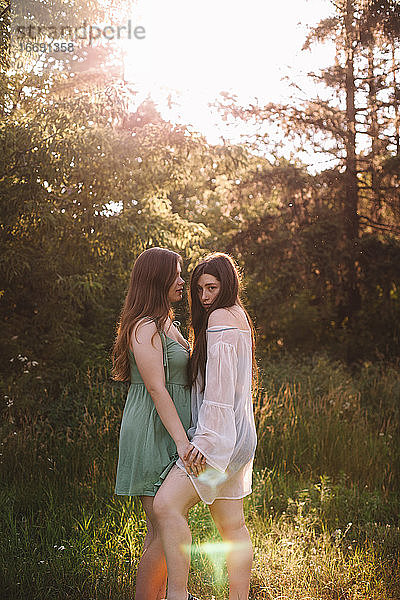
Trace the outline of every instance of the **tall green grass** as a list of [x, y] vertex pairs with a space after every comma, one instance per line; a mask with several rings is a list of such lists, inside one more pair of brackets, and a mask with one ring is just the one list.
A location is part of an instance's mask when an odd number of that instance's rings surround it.
[[[367, 364], [354, 371], [321, 355], [297, 360], [290, 358], [264, 366], [263, 390], [256, 399], [256, 417], [259, 437], [252, 493], [245, 501], [246, 515], [254, 545], [254, 565], [251, 586], [251, 598], [303, 600], [394, 600], [400, 598], [400, 485], [399, 481], [400, 449], [400, 369], [389, 365]], [[2, 526], [0, 536], [0, 597], [6, 599], [125, 599], [133, 597], [136, 568], [145, 532], [145, 519], [138, 500], [113, 495], [118, 449], [118, 435], [126, 388], [109, 380], [106, 369], [94, 370], [76, 374], [56, 396], [48, 385], [30, 385], [29, 376], [4, 386], [5, 399], [2, 412], [0, 471], [1, 482], [0, 509]], [[200, 504], [189, 514], [193, 535], [192, 567], [190, 577], [190, 590], [203, 599], [228, 597], [223, 547], [205, 506]]]

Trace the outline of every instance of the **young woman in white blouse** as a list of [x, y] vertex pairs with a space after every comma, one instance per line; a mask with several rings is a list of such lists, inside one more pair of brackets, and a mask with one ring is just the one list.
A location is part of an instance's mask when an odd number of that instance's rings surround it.
[[180, 458], [160, 488], [154, 500], [154, 511], [158, 520], [168, 569], [168, 600], [184, 600], [188, 599], [187, 584], [190, 559], [191, 534], [187, 522], [188, 510], [201, 500], [208, 504], [215, 523], [224, 541], [231, 543], [226, 557], [229, 581], [229, 600], [248, 600], [253, 551], [243, 512], [243, 498], [251, 493], [252, 467], [257, 442], [252, 399], [252, 378], [256, 371], [254, 355], [254, 329], [250, 318], [239, 299], [239, 275], [234, 263], [228, 255], [216, 252], [197, 265], [191, 277], [190, 296], [193, 351], [190, 364], [190, 375], [192, 383], [192, 428], [187, 432], [193, 448], [185, 458], [185, 466]]

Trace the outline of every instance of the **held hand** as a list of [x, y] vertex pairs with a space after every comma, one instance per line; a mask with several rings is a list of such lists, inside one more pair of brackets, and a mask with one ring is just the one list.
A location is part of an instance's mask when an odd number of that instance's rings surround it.
[[197, 476], [205, 469], [206, 465], [206, 460], [202, 453], [195, 448], [189, 441], [183, 443], [177, 444], [178, 454], [182, 461], [188, 474], [190, 475]]
[[200, 473], [204, 471], [206, 467], [206, 459], [202, 453], [196, 448], [193, 445], [192, 448], [188, 454], [186, 458], [188, 467], [193, 475], [197, 477]]
[[190, 454], [193, 448], [194, 448], [192, 444], [187, 440], [186, 442], [178, 443], [177, 444], [177, 450], [179, 457], [182, 461], [188, 474], [193, 475], [191, 467], [188, 462], [188, 456], [190, 456]]

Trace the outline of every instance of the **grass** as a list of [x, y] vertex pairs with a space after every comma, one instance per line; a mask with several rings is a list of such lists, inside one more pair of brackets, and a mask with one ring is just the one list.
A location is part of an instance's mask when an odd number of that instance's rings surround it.
[[[321, 355], [298, 360], [288, 357], [283, 361], [267, 365], [264, 370], [264, 388], [256, 400], [256, 415], [259, 438], [252, 493], [245, 501], [247, 519], [254, 546], [254, 561], [250, 598], [274, 600], [394, 600], [400, 598], [400, 479], [399, 415], [400, 405], [400, 370], [394, 366], [365, 364], [353, 372]], [[145, 519], [138, 500], [113, 495], [120, 423], [126, 388], [109, 381], [105, 370], [95, 370], [77, 374], [55, 397], [48, 385], [31, 384], [28, 373], [5, 385], [1, 432], [0, 549], [1, 598], [7, 599], [126, 599], [133, 598], [135, 572], [145, 532]], [[223, 547], [205, 505], [197, 505], [189, 517], [193, 535], [192, 565], [190, 577], [190, 591], [203, 599], [228, 597]]]

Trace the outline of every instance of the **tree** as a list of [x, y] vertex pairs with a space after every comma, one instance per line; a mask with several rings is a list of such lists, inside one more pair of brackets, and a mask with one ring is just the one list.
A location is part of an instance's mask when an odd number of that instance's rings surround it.
[[[0, 270], [4, 284], [2, 291], [2, 341], [4, 354], [11, 358], [19, 353], [44, 365], [43, 375], [57, 377], [75, 365], [82, 366], [107, 357], [115, 323], [133, 262], [138, 253], [152, 245], [162, 245], [174, 248], [189, 257], [196, 252], [208, 233], [203, 224], [193, 222], [173, 211], [169, 195], [177, 181], [193, 178], [189, 161], [183, 160], [189, 147], [194, 148], [203, 142], [191, 138], [188, 131], [165, 122], [155, 114], [135, 128], [124, 128], [128, 111], [109, 87], [96, 92], [98, 101], [94, 103], [92, 90], [57, 100], [42, 86], [42, 78], [31, 78], [29, 90], [15, 92], [17, 98], [11, 96], [7, 118], [1, 123], [1, 192], [5, 201], [1, 203]], [[171, 146], [177, 147], [177, 161], [171, 160]]]
[[[338, 320], [350, 323], [360, 308], [360, 297], [358, 281], [360, 252], [360, 234], [371, 229], [398, 232], [397, 224], [392, 216], [397, 209], [392, 205], [390, 211], [380, 205], [387, 195], [384, 180], [383, 166], [388, 159], [393, 169], [393, 163], [390, 159], [392, 144], [398, 136], [398, 118], [395, 105], [395, 115], [391, 114], [392, 105], [383, 99], [383, 95], [393, 89], [393, 81], [398, 67], [392, 69], [387, 61], [380, 61], [379, 65], [383, 70], [383, 74], [376, 74], [375, 57], [381, 44], [377, 35], [369, 35], [367, 44], [364, 3], [353, 0], [341, 0], [334, 3], [334, 14], [311, 29], [303, 48], [307, 50], [314, 43], [332, 40], [336, 46], [336, 60], [333, 66], [310, 75], [315, 81], [325, 85], [330, 91], [329, 95], [303, 100], [293, 98], [292, 102], [284, 105], [268, 104], [264, 106], [252, 105], [245, 107], [238, 106], [234, 97], [225, 94], [218, 105], [223, 115], [229, 113], [235, 117], [255, 122], [259, 129], [265, 129], [266, 124], [281, 136], [271, 143], [271, 129], [254, 136], [261, 152], [264, 141], [267, 149], [277, 155], [283, 137], [289, 138], [296, 146], [298, 152], [305, 147], [334, 158], [338, 182], [343, 191], [342, 196], [337, 198], [341, 208], [343, 222], [341, 242], [342, 260], [339, 268], [342, 282], [338, 307]], [[367, 135], [371, 144], [371, 151], [366, 155], [364, 149]], [[395, 96], [398, 87], [394, 84]]]

